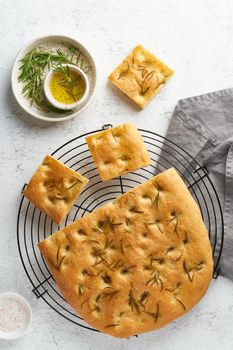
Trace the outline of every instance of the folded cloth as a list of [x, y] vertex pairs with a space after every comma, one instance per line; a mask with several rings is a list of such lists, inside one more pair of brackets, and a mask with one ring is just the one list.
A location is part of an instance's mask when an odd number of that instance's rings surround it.
[[[170, 140], [187, 151], [200, 165], [208, 170], [209, 176], [216, 190], [223, 210], [224, 228], [224, 243], [220, 263], [220, 274], [221, 274], [233, 280], [233, 88], [231, 88], [181, 100], [178, 103], [174, 111], [166, 136]], [[187, 178], [195, 173], [194, 168], [197, 168], [195, 161], [185, 164], [181, 156], [177, 155], [176, 150], [172, 151], [164, 146], [161, 153], [161, 158], [165, 159], [168, 163], [178, 167], [179, 171]], [[218, 230], [217, 226], [221, 225], [221, 217], [217, 214], [217, 220], [212, 208], [218, 204], [216, 194], [211, 203], [211, 192], [209, 197], [205, 194], [198, 203], [203, 203], [208, 206], [214, 215], [209, 214], [209, 229], [214, 228]], [[218, 238], [214, 237], [217, 255], [218, 255], [221, 248], [221, 233], [218, 232]], [[214, 194], [213, 187], [209, 190]], [[202, 183], [202, 189], [207, 190]], [[200, 191], [200, 187], [198, 191], [196, 186], [195, 192]], [[184, 165], [180, 166], [182, 160]]]

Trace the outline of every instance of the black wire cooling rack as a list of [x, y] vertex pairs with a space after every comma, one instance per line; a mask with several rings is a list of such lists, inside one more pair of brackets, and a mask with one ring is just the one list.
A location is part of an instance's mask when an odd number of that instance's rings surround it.
[[[20, 257], [26, 273], [33, 287], [33, 291], [37, 298], [42, 298], [52, 309], [65, 318], [75, 324], [90, 330], [97, 331], [87, 325], [79, 315], [75, 314], [63, 297], [60, 293], [38, 248], [37, 243], [56, 231], [106, 203], [113, 200], [118, 196], [153, 176], [172, 166], [179, 172], [199, 206], [205, 223], [208, 229], [214, 258], [214, 278], [218, 277], [219, 265], [223, 244], [224, 232], [222, 211], [218, 195], [208, 174], [208, 169], [199, 165], [188, 153], [173, 142], [154, 132], [143, 129], [139, 129], [150, 154], [152, 161], [151, 165], [107, 182], [101, 181], [85, 140], [85, 136], [101, 130], [96, 130], [77, 137], [67, 142], [52, 153], [53, 156], [88, 178], [90, 181], [71, 210], [62, 226], [58, 226], [48, 217], [34, 206], [23, 196], [19, 207], [17, 223], [17, 240]], [[112, 127], [108, 123], [102, 129]]]

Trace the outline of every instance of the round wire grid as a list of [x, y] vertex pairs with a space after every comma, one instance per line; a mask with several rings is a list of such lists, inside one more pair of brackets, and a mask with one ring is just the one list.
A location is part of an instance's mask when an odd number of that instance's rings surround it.
[[[222, 250], [224, 236], [222, 211], [218, 195], [208, 174], [208, 170], [200, 165], [184, 150], [171, 141], [151, 131], [139, 129], [150, 154], [152, 162], [150, 166], [138, 170], [106, 182], [101, 181], [85, 140], [85, 136], [101, 130], [96, 130], [77, 137], [64, 144], [52, 153], [54, 157], [73, 169], [79, 172], [90, 180], [61, 226], [57, 226], [52, 220], [33, 205], [23, 196], [19, 206], [17, 225], [17, 238], [19, 253], [26, 273], [33, 287], [33, 291], [37, 297], [42, 299], [59, 314], [73, 323], [90, 330], [96, 331], [85, 323], [81, 317], [74, 312], [62, 296], [55, 283], [44, 260], [37, 247], [37, 243], [56, 231], [106, 203], [113, 200], [123, 193], [164, 170], [174, 166], [183, 179], [199, 206], [205, 223], [208, 230], [214, 258], [214, 278], [218, 276], [218, 268]], [[112, 125], [104, 125], [103, 129], [110, 127]]]

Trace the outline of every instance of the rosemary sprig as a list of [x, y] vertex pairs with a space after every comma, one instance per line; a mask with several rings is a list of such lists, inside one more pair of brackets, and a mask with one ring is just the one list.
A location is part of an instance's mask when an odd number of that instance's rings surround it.
[[85, 243], [89, 244], [93, 243], [96, 244], [100, 244], [100, 242], [96, 240], [90, 239], [85, 239], [84, 241], [83, 239], [81, 243]]
[[156, 272], [153, 276], [152, 278], [151, 278], [147, 281], [146, 286], [153, 286], [155, 284], [158, 286], [160, 286], [160, 292], [162, 292], [163, 288], [163, 282], [158, 272]]
[[87, 233], [82, 229], [78, 229], [77, 232], [79, 235], [83, 236], [87, 236]]
[[85, 300], [81, 303], [81, 310], [85, 304], [88, 303], [88, 308], [89, 306], [89, 298]]
[[164, 258], [162, 257], [163, 258], [158, 258], [156, 257], [152, 254], [149, 255], [151, 263], [150, 263], [152, 266], [153, 262], [154, 261], [161, 265], [162, 264], [164, 263]]
[[128, 249], [132, 249], [132, 245], [123, 239], [121, 239], [120, 242], [120, 249], [122, 254], [125, 254], [125, 251]]
[[131, 212], [137, 214], [141, 214], [145, 212], [141, 210], [136, 207], [134, 207], [130, 208], [130, 210]]
[[123, 161], [128, 161], [132, 159], [132, 158], [127, 155], [124, 155], [119, 158]]
[[114, 243], [113, 245], [114, 240], [110, 240], [107, 238], [105, 243], [104, 250], [109, 249], [109, 248], [114, 249], [115, 248]]
[[140, 305], [144, 307], [142, 308], [145, 308], [145, 304], [146, 304], [150, 295], [151, 294], [147, 291], [144, 291], [141, 295], [138, 302], [139, 302]]
[[179, 303], [185, 311], [186, 309], [186, 307], [182, 301], [174, 295], [174, 299], [175, 298], [178, 303], [179, 301]]
[[123, 243], [123, 239], [121, 239], [120, 242], [120, 249], [122, 254], [125, 254], [124, 246]]
[[66, 256], [66, 254], [61, 257], [59, 262], [60, 248], [61, 248], [59, 245], [57, 252], [56, 258], [57, 262], [57, 266], [56, 266], [59, 271], [61, 267], [64, 260]]
[[183, 244], [187, 244], [189, 242], [187, 234], [187, 232], [185, 229], [185, 237], [183, 241]]
[[170, 256], [170, 260], [172, 261], [176, 261], [180, 260], [183, 254], [183, 250], [182, 250], [179, 256], [175, 257]]
[[64, 179], [62, 178], [56, 181], [57, 180], [50, 180], [45, 182], [44, 185], [49, 193], [50, 193], [50, 196], [49, 196], [52, 201], [59, 200], [64, 200], [66, 199], [67, 191], [78, 185], [78, 184], [83, 182], [77, 178], [72, 176], [73, 179], [72, 180], [71, 185], [67, 186], [69, 187], [65, 187], [64, 183]]
[[133, 221], [129, 218], [126, 216], [125, 217], [126, 226], [128, 226], [133, 225]]
[[121, 270], [121, 272], [122, 274], [133, 273], [131, 270], [133, 268], [137, 266], [138, 265], [132, 265], [128, 267], [126, 267], [124, 266]]
[[106, 299], [105, 298], [109, 301], [108, 302], [112, 301], [110, 300], [117, 295], [119, 291], [111, 287], [106, 287], [103, 292], [102, 295], [102, 299]]
[[100, 294], [98, 294], [95, 300], [96, 303], [98, 303], [100, 299]]
[[108, 218], [108, 220], [109, 226], [113, 233], [115, 233], [115, 228], [123, 224], [122, 222], [115, 222], [114, 219], [112, 219]]
[[85, 277], [85, 275], [92, 277], [96, 277], [103, 271], [100, 271], [96, 274], [90, 270], [86, 269], [85, 268], [82, 272], [82, 273]]
[[66, 92], [71, 96], [74, 102], [78, 100], [76, 99], [83, 94], [83, 92], [75, 93], [75, 87], [79, 86], [81, 82], [82, 79], [81, 76], [78, 76], [74, 78], [71, 74], [70, 69], [68, 65], [64, 66], [62, 65], [58, 65], [54, 70], [55, 72], [60, 73], [60, 74], [62, 77], [59, 83], [60, 83], [60, 85], [66, 88]]
[[90, 309], [92, 312], [96, 312], [99, 313], [101, 311], [98, 305], [95, 305], [94, 308]]
[[104, 232], [101, 227], [100, 227], [96, 225], [93, 227], [92, 226], [92, 231], [99, 233], [104, 233]]
[[140, 312], [137, 300], [135, 298], [133, 295], [133, 293], [131, 289], [129, 292], [128, 299], [128, 303], [130, 306], [133, 313], [134, 309], [137, 313], [141, 313]]
[[124, 266], [122, 261], [119, 259], [117, 260], [113, 260], [109, 265], [108, 263], [108, 267], [110, 270], [114, 270], [120, 268]]
[[91, 229], [95, 232], [101, 233], [105, 234], [105, 230], [106, 232], [109, 228], [113, 233], [115, 233], [115, 229], [119, 226], [123, 224], [122, 222], [115, 222], [115, 220], [107, 215], [105, 215], [105, 219], [101, 221], [100, 221]]
[[107, 272], [103, 272], [105, 273], [101, 276], [103, 280], [106, 284], [111, 284], [112, 280], [110, 276], [109, 276]]
[[167, 221], [168, 224], [174, 223], [174, 233], [176, 233], [177, 237], [179, 237], [178, 234], [178, 228], [179, 224], [178, 215], [176, 214], [174, 214], [172, 218]]
[[106, 262], [107, 264], [106, 258], [105, 260], [104, 256], [106, 253], [105, 251], [100, 248], [94, 247], [92, 247], [92, 251], [91, 255], [95, 258], [95, 263], [92, 265], [95, 266], [103, 262]]
[[140, 89], [140, 90], [139, 94], [143, 96], [145, 95], [150, 88], [150, 86], [146, 80], [144, 79], [141, 83], [135, 76], [135, 78]]
[[71, 61], [78, 66], [86, 73], [88, 72], [88, 67], [84, 64], [84, 60], [81, 54], [77, 48], [70, 46], [68, 49], [70, 53], [71, 57], [70, 56], [70, 61]]
[[158, 208], [159, 200], [160, 193], [159, 188], [156, 196], [155, 201], [156, 202], [154, 202], [156, 206], [156, 208]]
[[157, 303], [155, 312], [154, 313], [146, 311], [143, 312], [147, 314], [150, 316], [154, 319], [154, 323], [156, 323], [159, 317], [159, 303]]
[[170, 292], [172, 293], [176, 292], [174, 293], [179, 292], [177, 291], [181, 288], [181, 284], [179, 281], [175, 286], [170, 288], [166, 288], [165, 290]]
[[114, 323], [116, 324], [109, 324], [104, 327], [105, 328], [116, 327], [120, 325], [119, 323]]
[[160, 224], [160, 220], [156, 220], [155, 222], [147, 223], [145, 223], [146, 228], [147, 228], [149, 232], [150, 230], [150, 226], [156, 225], [158, 229], [160, 232], [161, 233], [163, 234], [164, 232], [161, 227]]
[[84, 286], [81, 284], [80, 284], [78, 289], [79, 295], [83, 295], [84, 293]]
[[173, 247], [168, 247], [166, 252], [165, 255], [169, 255], [167, 254], [175, 250], [175, 247], [171, 246]]
[[77, 184], [82, 183], [83, 183], [81, 180], [73, 176], [74, 181], [70, 186], [65, 189], [68, 190], [69, 190], [77, 185]]
[[125, 64], [126, 64], [126, 69], [122, 71], [119, 75], [117, 79], [118, 80], [125, 77], [128, 73], [129, 71], [129, 62], [127, 61], [122, 62]]
[[203, 267], [203, 263], [204, 265], [203, 261], [199, 262], [200, 263], [195, 263], [195, 266], [191, 268], [188, 268], [186, 261], [184, 259], [183, 264], [183, 268], [185, 272], [185, 273], [189, 279], [191, 283], [192, 281], [193, 283], [194, 276], [196, 271], [198, 271], [202, 269]]
[[57, 263], [57, 267], [59, 264], [59, 257], [60, 247], [59, 245], [57, 252], [56, 259]]

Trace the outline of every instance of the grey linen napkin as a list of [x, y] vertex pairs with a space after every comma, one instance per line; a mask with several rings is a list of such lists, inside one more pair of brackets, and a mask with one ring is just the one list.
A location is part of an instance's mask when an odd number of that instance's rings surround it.
[[[207, 169], [211, 180], [217, 192], [223, 210], [224, 228], [225, 233], [224, 238], [224, 243], [220, 263], [220, 274], [221, 274], [233, 280], [233, 89], [231, 88], [185, 99], [180, 100], [175, 109], [167, 132], [166, 137], [177, 145], [185, 149], [199, 164]], [[169, 163], [169, 157], [172, 165], [177, 166], [182, 175], [188, 178], [195, 167], [195, 162], [188, 163], [181, 169], [180, 164], [181, 158], [176, 152], [172, 152], [170, 148], [168, 153], [165, 145], [160, 155], [160, 159], [166, 159]], [[214, 215], [210, 215], [209, 227], [220, 226], [220, 217], [217, 215], [217, 224]], [[204, 200], [210, 208], [217, 204], [216, 196], [213, 203], [204, 195], [199, 202], [202, 204]], [[216, 250], [218, 255], [220, 248], [221, 234], [216, 241]], [[213, 189], [209, 190], [214, 194]]]

